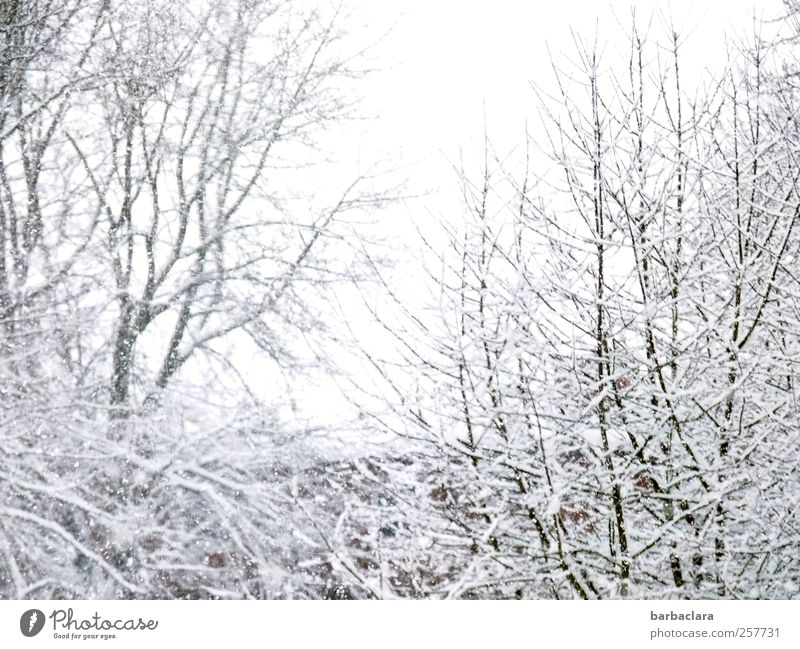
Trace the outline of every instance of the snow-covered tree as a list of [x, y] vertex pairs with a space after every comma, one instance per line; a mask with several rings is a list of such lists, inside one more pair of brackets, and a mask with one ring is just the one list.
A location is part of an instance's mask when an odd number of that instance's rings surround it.
[[[346, 40], [344, 8], [269, 0], [195, 3], [21, 0], [3, 3], [0, 13], [0, 384], [3, 401], [0, 452], [0, 594], [16, 597], [146, 597], [273, 596], [313, 593], [293, 586], [289, 560], [294, 530], [305, 520], [275, 470], [284, 439], [303, 434], [303, 422], [280, 422], [272, 413], [295, 399], [278, 387], [322, 346], [337, 285], [359, 283], [367, 250], [364, 214], [387, 197], [362, 171], [331, 174], [333, 132], [356, 113], [352, 82], [358, 77], [359, 51]], [[267, 390], [244, 378], [256, 365], [276, 389]], [[237, 345], [249, 345], [249, 358], [228, 356]]]
[[[416, 502], [416, 532], [432, 540], [431, 554], [449, 578], [430, 593], [464, 597], [785, 597], [797, 594], [799, 565], [791, 548], [797, 541], [797, 433], [794, 382], [797, 361], [795, 316], [798, 195], [796, 96], [772, 53], [760, 41], [732, 57], [725, 73], [688, 93], [681, 75], [680, 37], [671, 33], [663, 44], [650, 43], [634, 24], [629, 33], [627, 66], [605, 67], [599, 46], [576, 39], [572, 68], [556, 68], [555, 92], [538, 92], [544, 135], [528, 143], [528, 170], [521, 176], [487, 156], [481, 176], [462, 175], [466, 217], [431, 270], [439, 300], [434, 317], [413, 316], [402, 334], [408, 359], [419, 373], [417, 398], [402, 401], [409, 444], [442, 482], [434, 497], [423, 493]], [[529, 161], [547, 150], [550, 169]]]

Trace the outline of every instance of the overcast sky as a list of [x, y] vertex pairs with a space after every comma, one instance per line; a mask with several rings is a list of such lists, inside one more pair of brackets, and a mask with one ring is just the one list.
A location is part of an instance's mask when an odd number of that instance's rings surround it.
[[[365, 19], [376, 29], [395, 21], [391, 32], [375, 50], [377, 63], [382, 69], [363, 86], [369, 104], [383, 113], [375, 128], [395, 157], [401, 146], [408, 162], [438, 157], [438, 164], [457, 156], [458, 148], [481, 143], [485, 105], [490, 137], [502, 148], [522, 140], [526, 119], [535, 116], [535, 99], [529, 83], [547, 83], [552, 77], [547, 48], [556, 57], [570, 52], [572, 30], [591, 38], [597, 24], [601, 41], [606, 39], [610, 58], [614, 48], [613, 35], [620, 21], [630, 24], [630, 1], [559, 0], [555, 1], [529, 0], [411, 0], [374, 2], [360, 0]], [[687, 35], [684, 61], [691, 61], [691, 71], [718, 66], [724, 57], [726, 35], [747, 31], [756, 16], [772, 17], [780, 13], [782, 0], [672, 0], [649, 0], [632, 3], [643, 24], [653, 15], [652, 32], [657, 36], [671, 17], [678, 32]]]

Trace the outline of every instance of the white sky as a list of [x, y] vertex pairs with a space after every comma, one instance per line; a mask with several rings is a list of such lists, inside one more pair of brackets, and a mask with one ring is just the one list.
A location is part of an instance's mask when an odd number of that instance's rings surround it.
[[684, 60], [696, 71], [706, 66], [715, 67], [724, 59], [725, 35], [748, 30], [755, 16], [773, 17], [781, 12], [782, 0], [659, 0], [622, 1], [562, 0], [413, 0], [389, 1], [359, 0], [358, 11], [377, 30], [396, 21], [392, 30], [376, 50], [376, 63], [384, 68], [363, 86], [368, 104], [383, 113], [373, 130], [396, 155], [401, 145], [404, 150], [403, 160], [413, 162], [439, 155], [454, 160], [460, 147], [482, 142], [484, 104], [491, 138], [502, 148], [522, 141], [526, 118], [534, 116], [535, 104], [529, 82], [547, 83], [552, 77], [547, 46], [555, 57], [570, 51], [572, 29], [591, 38], [597, 24], [601, 38], [612, 36], [620, 21], [629, 25], [632, 5], [643, 23], [652, 15], [654, 35], [658, 36], [671, 15], [678, 32], [689, 35]]

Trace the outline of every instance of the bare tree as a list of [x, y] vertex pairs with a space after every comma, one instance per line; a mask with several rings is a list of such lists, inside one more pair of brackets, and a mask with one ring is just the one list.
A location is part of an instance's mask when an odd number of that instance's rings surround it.
[[625, 71], [604, 67], [600, 46], [575, 39], [573, 67], [555, 69], [555, 92], [538, 91], [546, 142], [529, 147], [551, 151], [552, 170], [541, 174], [532, 163], [520, 177], [487, 160], [477, 183], [462, 175], [467, 219], [434, 265], [442, 322], [414, 315], [398, 337], [421, 376], [419, 397], [401, 400], [410, 451], [433, 475], [439, 455], [440, 488], [416, 501], [417, 532], [434, 538], [430, 554], [443, 560], [457, 538], [465, 559], [434, 591], [451, 596], [542, 597], [783, 597], [798, 568], [788, 549], [797, 491], [793, 440], [793, 327], [784, 315], [793, 308], [797, 205], [793, 93], [761, 41], [731, 56], [728, 70], [690, 95], [681, 76], [680, 36], [670, 31], [664, 47], [648, 40], [633, 22]]
[[[0, 483], [3, 499], [0, 533], [0, 590], [14, 596], [154, 597], [273, 596], [304, 593], [288, 568], [293, 529], [307, 524], [285, 489], [277, 455], [289, 452], [292, 423], [283, 424], [237, 377], [247, 371], [225, 355], [229, 341], [252, 340], [268, 381], [322, 341], [332, 294], [339, 285], [361, 281], [369, 246], [359, 219], [387, 198], [368, 173], [358, 172], [340, 188], [322, 176], [331, 155], [320, 143], [356, 111], [350, 83], [358, 77], [359, 54], [346, 42], [344, 9], [277, 1], [203, 2], [184, 7], [171, 2], [13, 2], [3, 4], [0, 69], [0, 363], [4, 405]], [[208, 376], [209, 366], [228, 370], [222, 379]], [[294, 398], [275, 391], [275, 404]]]

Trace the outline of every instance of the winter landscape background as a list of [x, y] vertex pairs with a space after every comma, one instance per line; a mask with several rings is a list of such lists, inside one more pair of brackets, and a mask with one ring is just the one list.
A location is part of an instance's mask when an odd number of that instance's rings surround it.
[[798, 598], [800, 590], [800, 3], [597, 3], [565, 2], [559, 13], [534, 3], [331, 4], [306, 0], [143, 0], [1, 0], [0, 25], [0, 598], [59, 598]]

